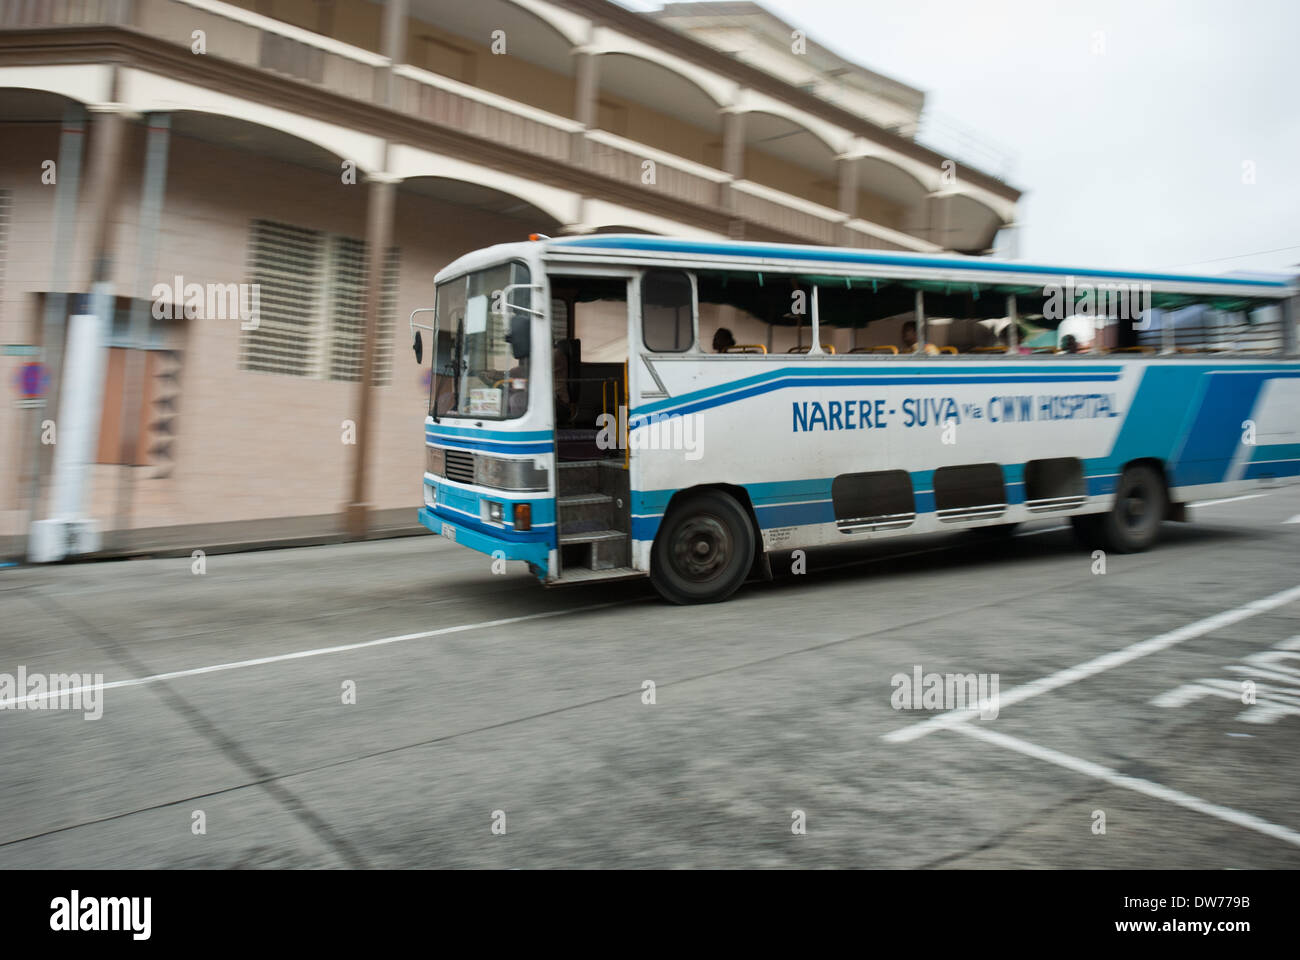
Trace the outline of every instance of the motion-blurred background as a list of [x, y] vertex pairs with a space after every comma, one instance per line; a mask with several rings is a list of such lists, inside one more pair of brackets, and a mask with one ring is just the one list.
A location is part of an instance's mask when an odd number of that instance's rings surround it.
[[[132, 551], [197, 542], [293, 541], [416, 530], [428, 361], [417, 367], [407, 352], [406, 315], [432, 303], [432, 276], [468, 250], [537, 233], [611, 231], [803, 242], [897, 251], [1021, 255], [1022, 191], [1010, 181], [1018, 156], [972, 118], [930, 109], [924, 91], [832, 51], [881, 50], [899, 6], [816, 8], [815, 26], [790, 20], [790, 4], [672, 3], [648, 11], [597, 0], [0, 0], [0, 544], [0, 558], [24, 556], [32, 523], [71, 510], [104, 536], [68, 534], [65, 554]], [[983, 57], [994, 98], [1023, 63], [1075, 62], [1105, 100], [1119, 64], [1145, 56], [1134, 37], [1159, 11], [1121, 22], [1064, 12], [1054, 26], [1018, 6], [978, 21], [956, 7], [910, 35], [933, 34], [933, 56], [909, 55], [910, 75], [964, 87], [947, 52], [957, 43]], [[1133, 116], [1096, 118], [1079, 102], [1060, 104], [1068, 124], [1040, 115], [1007, 120], [1030, 139], [1041, 124], [1035, 170], [1102, 145], [1120, 168], [1154, 159], [1126, 154], [1124, 130], [1161, 123], [1132, 85]], [[1100, 211], [1082, 199], [1076, 169], [1063, 160], [1047, 191], [1059, 234], [1062, 198], [1075, 195], [1119, 237], [1143, 210]], [[1192, 93], [1207, 110], [1199, 125], [1173, 103], [1184, 138], [1169, 142], [1165, 166], [1236, 120]], [[70, 317], [92, 315], [84, 389], [67, 396]], [[92, 469], [65, 476], [56, 458], [56, 433], [94, 460]], [[1256, 177], [1250, 138], [1228, 146], [1228, 179]], [[1176, 232], [1213, 231], [1188, 196]], [[1020, 69], [1016, 90], [1038, 86], [1033, 69]], [[1204, 30], [1187, 24], [1185, 34], [1196, 48]]]

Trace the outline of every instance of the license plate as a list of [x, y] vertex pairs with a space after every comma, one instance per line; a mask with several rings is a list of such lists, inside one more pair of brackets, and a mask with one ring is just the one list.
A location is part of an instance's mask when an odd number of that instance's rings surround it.
[[441, 529], [442, 536], [450, 540], [455, 541], [456, 539], [456, 528], [449, 524], [443, 522]]

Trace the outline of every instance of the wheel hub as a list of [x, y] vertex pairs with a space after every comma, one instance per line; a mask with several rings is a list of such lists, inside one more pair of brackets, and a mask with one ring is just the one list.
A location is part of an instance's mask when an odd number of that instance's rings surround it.
[[1148, 500], [1143, 491], [1139, 488], [1129, 491], [1124, 500], [1124, 517], [1126, 524], [1130, 527], [1139, 527], [1144, 523], [1148, 513]]
[[674, 565], [682, 576], [698, 581], [714, 577], [727, 566], [732, 552], [731, 539], [725, 526], [714, 517], [695, 517], [682, 524], [678, 529], [674, 538], [672, 554]]

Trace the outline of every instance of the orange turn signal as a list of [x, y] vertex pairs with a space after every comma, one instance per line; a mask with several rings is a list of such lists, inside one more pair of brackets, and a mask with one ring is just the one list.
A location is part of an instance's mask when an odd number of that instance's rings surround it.
[[527, 531], [531, 529], [531, 505], [524, 503], [514, 505], [514, 528], [519, 531]]

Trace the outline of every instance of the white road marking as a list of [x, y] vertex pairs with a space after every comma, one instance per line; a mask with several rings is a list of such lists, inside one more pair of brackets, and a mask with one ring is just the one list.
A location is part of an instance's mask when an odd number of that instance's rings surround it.
[[440, 628], [432, 630], [245, 660], [218, 664], [105, 683], [99, 687], [83, 686], [61, 690], [57, 693], [44, 693], [0, 701], [0, 709], [11, 708], [21, 704], [77, 694], [97, 689], [104, 690], [145, 685], [176, 679], [313, 657], [420, 639], [504, 626], [601, 609], [616, 606], [627, 601], [611, 602]]
[[1268, 496], [1270, 494], [1262, 493], [1257, 494], [1243, 495], [1220, 499], [1195, 502], [1188, 504], [1189, 507], [1204, 507], [1257, 498]]
[[1295, 846], [1300, 846], [1300, 832], [1264, 820], [1251, 814], [1210, 802], [1151, 781], [1125, 775], [1108, 767], [1004, 734], [995, 732], [985, 726], [964, 726], [952, 728], [968, 736], [1104, 781], [1110, 784], [1173, 803], [1184, 808], [1282, 840]]
[[1289, 524], [1300, 524], [1300, 514], [1297, 515], [1283, 522]]
[[[1168, 632], [1131, 645], [1012, 689], [1000, 695], [996, 704], [999, 710], [1055, 689], [1075, 683], [1142, 657], [1158, 652], [1190, 639], [1218, 630], [1300, 598], [1300, 585], [1237, 608], [1208, 617]], [[981, 702], [978, 709], [954, 711], [938, 714], [931, 718], [884, 734], [882, 739], [894, 743], [907, 742], [933, 732], [967, 722], [992, 705]]]

